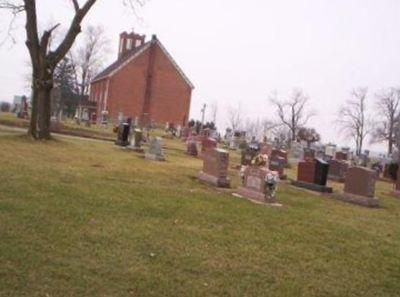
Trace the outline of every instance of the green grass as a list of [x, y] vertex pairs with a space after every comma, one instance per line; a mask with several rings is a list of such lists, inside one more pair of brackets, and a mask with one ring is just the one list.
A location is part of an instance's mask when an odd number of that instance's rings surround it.
[[[201, 161], [183, 154], [184, 146], [180, 141], [166, 140], [167, 163], [147, 161], [136, 154], [116, 147], [107, 142], [59, 137], [49, 142], [34, 142], [15, 132], [0, 127], [0, 296], [308, 296], [400, 296], [400, 200], [390, 197], [391, 185], [379, 182], [377, 186], [377, 195], [383, 200], [381, 209], [369, 209], [301, 191], [282, 182], [279, 191], [279, 201], [285, 206], [281, 208], [264, 207], [230, 195], [233, 190], [221, 190], [198, 183], [196, 176], [201, 167]], [[233, 187], [238, 186], [237, 172], [232, 169]], [[238, 156], [233, 154], [231, 168], [238, 162]], [[335, 183], [335, 189], [340, 190], [342, 186]]]
[[[61, 123], [56, 127], [55, 126], [51, 127], [51, 131], [62, 134], [78, 136], [90, 138], [95, 138], [103, 140], [109, 140], [111, 141], [115, 139], [116, 135], [113, 131], [113, 125], [111, 124], [106, 127], [99, 125], [91, 125], [91, 127], [86, 127], [83, 123], [80, 125], [76, 124], [74, 120], [68, 119]], [[8, 113], [0, 112], [0, 125], [11, 126], [9, 127], [25, 128], [29, 127], [29, 120], [17, 118], [14, 113]]]

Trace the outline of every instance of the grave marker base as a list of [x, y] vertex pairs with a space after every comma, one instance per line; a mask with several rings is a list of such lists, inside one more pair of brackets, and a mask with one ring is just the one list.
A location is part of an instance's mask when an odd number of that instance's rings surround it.
[[332, 193], [333, 191], [331, 187], [323, 186], [321, 185], [308, 183], [300, 181], [293, 181], [290, 183], [294, 186], [322, 193]]
[[333, 175], [329, 175], [328, 173], [328, 179], [336, 182], [343, 183], [345, 182], [345, 178], [340, 176]]
[[345, 202], [347, 202], [363, 206], [374, 208], [379, 207], [379, 199], [375, 197], [366, 197], [353, 194], [345, 193], [340, 194], [342, 195], [338, 195], [334, 197]]
[[397, 197], [395, 198], [400, 198], [400, 191], [396, 190], [392, 192], [393, 196]]
[[201, 171], [198, 176], [199, 180], [205, 183], [210, 184], [217, 187], [226, 188], [230, 188], [230, 179], [227, 177], [219, 177], [219, 178], [205, 173], [202, 171]]
[[156, 155], [154, 154], [146, 153], [145, 156], [145, 158], [150, 160], [157, 161], [165, 161], [165, 157], [163, 156]]
[[243, 187], [239, 187], [236, 192], [240, 195], [247, 198], [251, 200], [255, 200], [264, 203], [276, 203], [276, 199], [266, 199], [265, 194], [264, 194], [260, 192], [256, 191]]
[[115, 145], [120, 146], [121, 146], [125, 147], [129, 145], [129, 142], [127, 141], [119, 141], [119, 140], [115, 142]]
[[282, 174], [284, 175], [280, 175], [279, 178], [281, 180], [287, 180], [288, 178], [286, 174]]

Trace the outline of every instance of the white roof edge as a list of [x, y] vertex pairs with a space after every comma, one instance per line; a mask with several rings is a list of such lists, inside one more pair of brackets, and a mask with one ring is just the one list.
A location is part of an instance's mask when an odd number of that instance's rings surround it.
[[[92, 83], [111, 77], [132, 61], [139, 56], [146, 50], [151, 46], [152, 42], [149, 42], [149, 43], [127, 60], [112, 71], [107, 75], [99, 78], [92, 81]], [[184, 73], [183, 71], [176, 62], [163, 45], [157, 38], [156, 42], [159, 46], [165, 55], [166, 55], [173, 65], [178, 72], [187, 83], [190, 87], [192, 89], [194, 89], [194, 85]]]
[[140, 55], [147, 49], [150, 47], [151, 43], [149, 41], [149, 43], [125, 61], [115, 69], [109, 73], [109, 74], [99, 78], [92, 81], [92, 83], [108, 78], [112, 77], [113, 75], [119, 71], [136, 58]]
[[192, 89], [194, 89], [194, 85], [193, 84], [185, 74], [183, 71], [176, 62], [166, 49], [161, 42], [157, 39], [157, 43], [160, 47], [164, 53], [169, 59], [173, 65], [179, 73], [191, 88]]

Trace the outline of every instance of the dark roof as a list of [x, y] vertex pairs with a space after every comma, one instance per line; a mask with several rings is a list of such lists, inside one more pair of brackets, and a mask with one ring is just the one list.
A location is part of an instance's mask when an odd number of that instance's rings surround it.
[[106, 77], [120, 66], [145, 47], [150, 43], [150, 41], [146, 43], [145, 43], [138, 47], [132, 50], [124, 56], [113, 63], [96, 76], [93, 80], [94, 81], [96, 81], [102, 79]]

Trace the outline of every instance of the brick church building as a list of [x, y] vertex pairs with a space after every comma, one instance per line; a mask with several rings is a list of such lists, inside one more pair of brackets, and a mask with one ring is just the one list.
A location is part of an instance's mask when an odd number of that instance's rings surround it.
[[147, 43], [144, 35], [122, 32], [120, 36], [118, 59], [93, 79], [91, 83], [89, 100], [97, 103], [97, 116], [103, 111], [108, 111], [110, 120], [116, 121], [120, 112], [126, 117], [139, 118], [141, 124], [145, 125], [153, 121], [158, 124], [173, 123], [177, 125], [185, 125], [188, 121], [193, 85], [155, 35]]

